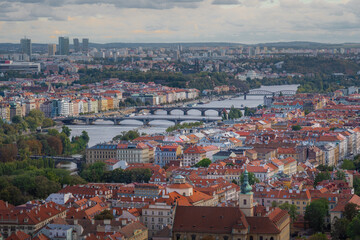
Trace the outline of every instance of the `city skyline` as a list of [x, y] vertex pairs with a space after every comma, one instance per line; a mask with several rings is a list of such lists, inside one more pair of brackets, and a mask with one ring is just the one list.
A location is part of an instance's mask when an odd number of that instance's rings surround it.
[[360, 31], [358, 23], [360, 19], [359, 7], [355, 0], [247, 0], [240, 1], [234, 0], [168, 0], [142, 1], [138, 0], [128, 1], [117, 1], [107, 0], [99, 4], [94, 1], [88, 0], [47, 1], [43, 0], [18, 0], [14, 1], [0, 0], [0, 33], [0, 42], [16, 43], [25, 35], [30, 37], [34, 43], [56, 43], [59, 36], [67, 36], [71, 38], [85, 38], [90, 37], [92, 42], [100, 43], [123, 42], [145, 43], [154, 42], [229, 42], [250, 44], [266, 42], [293, 41], [308, 41], [332, 43], [359, 42], [360, 36]]

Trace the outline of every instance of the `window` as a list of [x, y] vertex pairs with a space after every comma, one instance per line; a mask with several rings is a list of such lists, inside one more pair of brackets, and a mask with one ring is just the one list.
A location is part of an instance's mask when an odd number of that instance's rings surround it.
[[245, 198], [243, 201], [243, 205], [247, 205], [247, 202]]
[[250, 240], [253, 240], [253, 236], [250, 236]]
[[259, 236], [261, 237], [258, 239], [263, 240], [263, 236]]
[[196, 235], [191, 235], [191, 240], [196, 240]]

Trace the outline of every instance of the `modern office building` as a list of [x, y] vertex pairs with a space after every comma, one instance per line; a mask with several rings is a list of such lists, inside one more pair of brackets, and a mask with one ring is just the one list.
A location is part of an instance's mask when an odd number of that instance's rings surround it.
[[80, 52], [80, 46], [79, 39], [78, 38], [74, 38], [73, 40], [74, 50], [76, 52]]
[[20, 41], [21, 49], [21, 53], [26, 54], [30, 57], [31, 57], [32, 52], [32, 48], [31, 39], [29, 39], [25, 37], [26, 38], [21, 39]]
[[50, 56], [54, 56], [56, 53], [56, 48], [57, 50], [56, 45], [57, 44], [48, 44], [48, 55]]
[[69, 55], [69, 38], [67, 37], [59, 37], [59, 55]]
[[83, 38], [82, 41], [82, 51], [87, 52], [88, 52], [89, 48], [89, 39], [87, 38]]
[[24, 62], [14, 62], [10, 60], [6, 60], [4, 61], [0, 61], [0, 72], [14, 71], [18, 71], [24, 73], [37, 73], [41, 71], [40, 63]]

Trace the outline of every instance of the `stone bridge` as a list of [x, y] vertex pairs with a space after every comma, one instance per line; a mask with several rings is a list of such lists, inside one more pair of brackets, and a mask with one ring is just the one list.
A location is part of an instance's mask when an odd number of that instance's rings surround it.
[[[209, 111], [216, 111], [218, 114], [218, 116], [221, 116], [224, 111], [224, 109], [228, 110], [231, 108], [227, 107], [184, 107], [178, 106], [180, 107], [137, 107], [135, 111], [137, 113], [138, 113], [143, 110], [149, 110], [150, 114], [154, 115], [157, 111], [166, 111], [167, 115], [171, 115], [171, 112], [174, 110], [178, 110], [182, 111], [185, 116], [189, 114], [187, 113], [191, 110], [196, 110], [200, 112], [201, 114], [201, 116], [206, 116], [206, 112]], [[244, 108], [238, 108], [236, 109], [244, 110]]]
[[71, 162], [76, 164], [77, 165], [77, 169], [80, 170], [83, 162], [81, 158], [73, 157], [55, 156], [47, 156], [37, 155], [33, 155], [29, 157], [32, 159], [39, 159], [46, 158], [53, 159], [55, 164], [55, 166], [62, 162]]
[[145, 125], [149, 125], [150, 122], [157, 120], [168, 121], [173, 122], [177, 124], [184, 121], [201, 121], [207, 123], [211, 122], [215, 122], [221, 120], [221, 117], [212, 117], [180, 116], [182, 117], [160, 116], [153, 115], [149, 116], [145, 116], [123, 117], [79, 117], [66, 117], [53, 119], [56, 121], [60, 121], [64, 123], [65, 124], [76, 124], [77, 122], [81, 122], [87, 124], [85, 125], [90, 125], [95, 123], [98, 120], [111, 121], [116, 125], [121, 124], [123, 121], [128, 120], [137, 121], [141, 122]]

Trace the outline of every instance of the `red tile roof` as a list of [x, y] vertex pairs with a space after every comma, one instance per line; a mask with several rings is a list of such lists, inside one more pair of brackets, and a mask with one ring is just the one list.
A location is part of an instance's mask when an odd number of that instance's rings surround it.
[[173, 227], [173, 232], [190, 232], [226, 234], [231, 234], [233, 229], [244, 230], [242, 229], [247, 229], [248, 225], [244, 213], [242, 213], [238, 207], [201, 207], [189, 206], [191, 207], [177, 206]]

